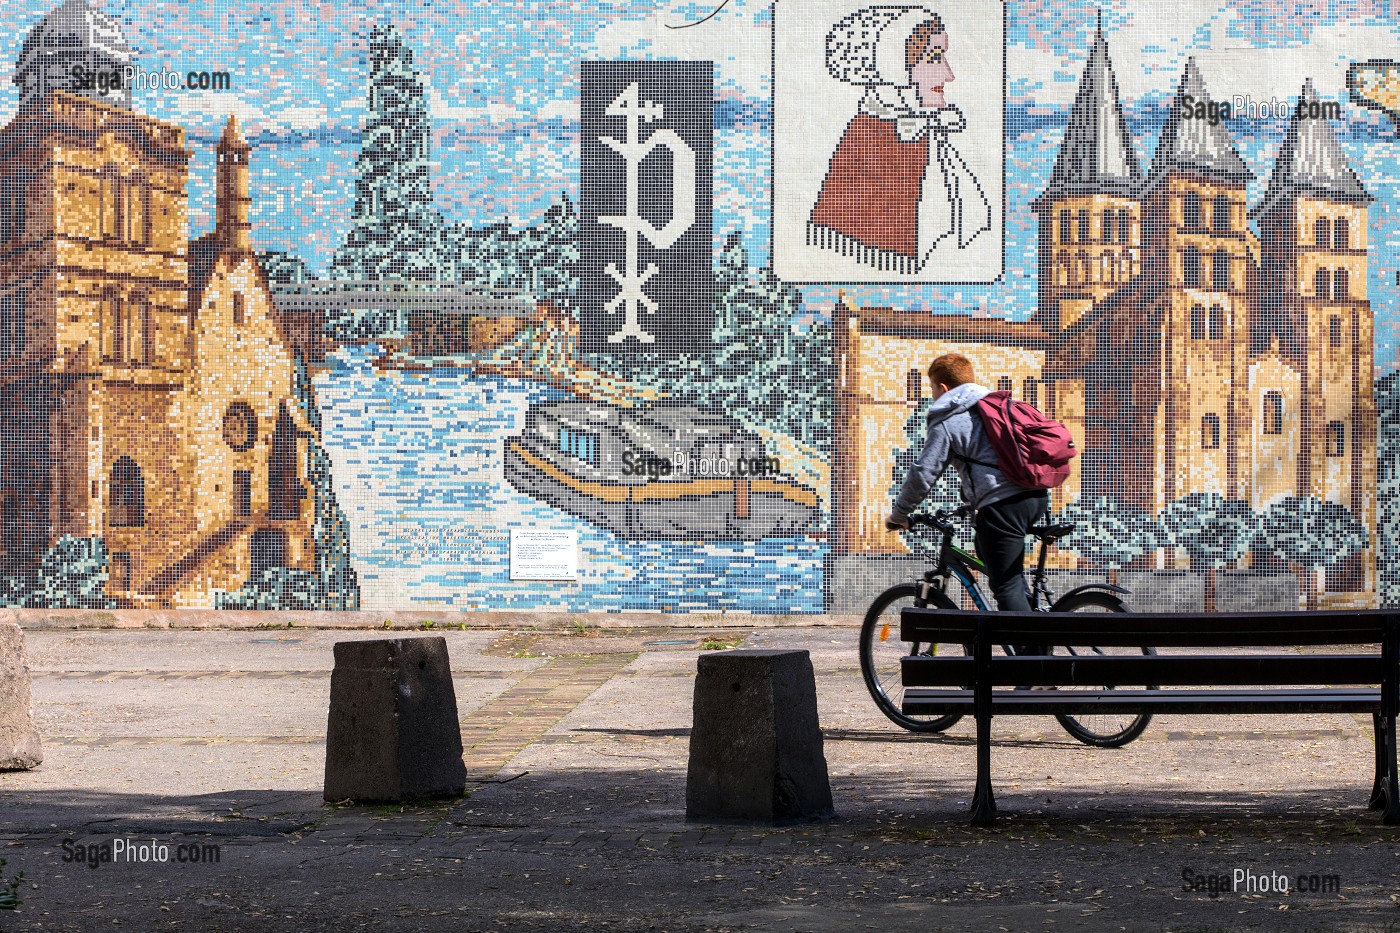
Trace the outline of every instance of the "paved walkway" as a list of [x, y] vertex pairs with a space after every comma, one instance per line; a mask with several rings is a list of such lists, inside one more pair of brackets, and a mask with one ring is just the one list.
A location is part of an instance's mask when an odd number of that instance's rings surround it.
[[[471, 784], [468, 799], [431, 807], [330, 807], [320, 800], [332, 644], [340, 639], [384, 637], [375, 631], [30, 631], [35, 710], [48, 758], [34, 772], [1, 774], [0, 879], [24, 871], [19, 911], [0, 911], [0, 930], [618, 930], [1223, 931], [1400, 931], [1400, 832], [1366, 810], [1372, 759], [1369, 723], [1348, 716], [1162, 719], [1125, 750], [1094, 750], [1073, 743], [1050, 720], [998, 719], [994, 761], [1003, 825], [988, 833], [965, 824], [974, 760], [969, 723], [936, 738], [901, 734], [880, 717], [860, 683], [851, 628], [784, 628], [714, 633], [747, 646], [803, 648], [812, 653], [838, 820], [779, 829], [686, 824], [684, 794], [693, 674], [705, 633], [691, 629], [447, 632]], [[1290, 894], [1183, 890], [1186, 875], [1206, 886], [1236, 870], [1290, 878]], [[117, 841], [167, 846], [170, 862], [97, 863], [64, 860]], [[1296, 890], [1299, 876], [1331, 886], [1334, 892]]]

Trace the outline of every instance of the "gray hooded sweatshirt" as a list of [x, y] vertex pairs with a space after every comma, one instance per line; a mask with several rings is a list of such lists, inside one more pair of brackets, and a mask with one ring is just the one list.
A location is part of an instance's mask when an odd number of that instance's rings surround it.
[[926, 442], [918, 461], [905, 480], [891, 511], [894, 518], [904, 519], [919, 506], [951, 461], [960, 475], [964, 499], [976, 509], [1028, 491], [1012, 482], [996, 467], [997, 455], [986, 435], [980, 415], [970, 410], [991, 390], [973, 383], [965, 383], [949, 390], [934, 403], [927, 417]]

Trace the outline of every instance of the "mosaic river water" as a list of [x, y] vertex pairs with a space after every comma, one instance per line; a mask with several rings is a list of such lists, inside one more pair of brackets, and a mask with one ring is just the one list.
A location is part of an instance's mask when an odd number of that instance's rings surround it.
[[[575, 611], [724, 609], [771, 613], [822, 611], [822, 564], [827, 542], [807, 537], [766, 539], [760, 542], [629, 541], [513, 489], [502, 475], [502, 441], [521, 431], [530, 402], [561, 396], [556, 389], [526, 380], [474, 376], [448, 370], [429, 372], [383, 371], [373, 368], [374, 349], [348, 346], [335, 354], [314, 382], [324, 419], [324, 442], [333, 463], [337, 496], [350, 524], [351, 550], [365, 609], [543, 609]], [[511, 528], [577, 529], [580, 545], [578, 582], [542, 585], [509, 580], [509, 532]]]

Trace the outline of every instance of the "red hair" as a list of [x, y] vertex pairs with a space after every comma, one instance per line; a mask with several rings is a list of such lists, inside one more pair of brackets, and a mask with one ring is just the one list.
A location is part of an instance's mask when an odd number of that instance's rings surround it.
[[966, 357], [955, 353], [948, 353], [938, 357], [929, 365], [928, 374], [932, 385], [943, 385], [951, 388], [976, 381], [972, 364]]

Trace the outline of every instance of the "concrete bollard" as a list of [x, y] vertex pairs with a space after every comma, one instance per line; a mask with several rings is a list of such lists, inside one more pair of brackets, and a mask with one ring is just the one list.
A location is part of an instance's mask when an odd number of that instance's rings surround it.
[[709, 822], [749, 822], [778, 824], [831, 818], [835, 816], [818, 715], [814, 675], [808, 651], [744, 650], [702, 655], [697, 664], [686, 793], [686, 820]]
[[0, 623], [0, 771], [29, 770], [39, 765], [43, 759], [41, 741], [33, 723], [31, 695], [31, 682], [23, 631], [13, 622]]
[[413, 798], [461, 796], [466, 776], [455, 695], [444, 637], [429, 637], [339, 642], [335, 646], [327, 736], [324, 796], [327, 801], [395, 802]]

